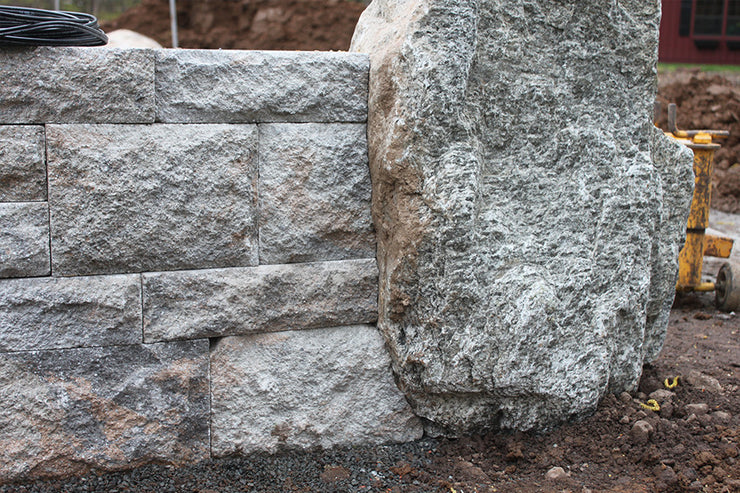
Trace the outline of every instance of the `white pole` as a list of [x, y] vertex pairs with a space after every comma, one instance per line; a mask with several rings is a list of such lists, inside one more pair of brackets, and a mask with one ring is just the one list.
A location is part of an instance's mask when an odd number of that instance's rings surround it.
[[55, 11], [59, 11], [61, 10], [60, 5], [60, 0], [54, 0], [54, 9]]
[[177, 25], [176, 4], [176, 0], [169, 0], [171, 22], [172, 44], [173, 48], [178, 48], [178, 38]]

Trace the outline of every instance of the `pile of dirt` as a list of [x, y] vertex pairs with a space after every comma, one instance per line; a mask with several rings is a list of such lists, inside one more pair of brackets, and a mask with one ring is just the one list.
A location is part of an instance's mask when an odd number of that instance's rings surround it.
[[[177, 0], [178, 33], [179, 47], [186, 48], [263, 50], [348, 50], [356, 23], [365, 7], [363, 3], [340, 0]], [[101, 26], [108, 32], [117, 29], [129, 29], [153, 38], [165, 47], [172, 47], [168, 0], [144, 0], [141, 4], [129, 10], [113, 21]]]
[[660, 79], [658, 99], [663, 105], [664, 110], [658, 123], [661, 128], [667, 131], [666, 113], [667, 103], [677, 103], [677, 126], [681, 129], [707, 129], [730, 130], [730, 137], [721, 143], [723, 147], [715, 154], [715, 170], [713, 178], [712, 208], [727, 212], [740, 213], [740, 155], [740, 87], [734, 82], [720, 75], [703, 73], [697, 70], [682, 70], [661, 74]]

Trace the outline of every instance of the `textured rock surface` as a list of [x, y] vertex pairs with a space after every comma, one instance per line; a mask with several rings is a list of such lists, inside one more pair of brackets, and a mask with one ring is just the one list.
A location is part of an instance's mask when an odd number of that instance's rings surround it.
[[429, 431], [452, 434], [485, 428], [545, 428], [593, 410], [603, 393], [634, 387], [640, 376], [646, 341], [653, 348], [667, 302], [661, 287], [675, 273], [673, 260], [656, 259], [653, 252], [677, 252], [675, 235], [659, 239], [660, 234], [677, 231], [682, 214], [669, 213], [666, 208], [689, 203], [690, 184], [663, 179], [671, 170], [685, 178], [690, 162], [653, 163], [671, 152], [657, 150], [650, 115], [655, 94], [659, 1], [577, 2], [527, 1], [377, 0], [362, 14], [351, 49], [371, 54], [368, 136], [380, 273], [379, 327], [387, 339], [400, 385], [418, 414], [430, 420]]
[[224, 338], [211, 351], [213, 420], [212, 425], [212, 451], [215, 456], [260, 451], [274, 452], [284, 448], [308, 448], [341, 445], [410, 441], [421, 437], [422, 427], [393, 381], [389, 359], [382, 338], [373, 326], [352, 326], [327, 329]]
[[302, 264], [143, 274], [144, 315], [144, 337], [147, 342], [153, 341], [234, 335], [261, 332], [326, 327], [373, 322], [377, 320], [377, 265], [375, 259], [357, 260]]
[[375, 240], [370, 211], [371, 188], [367, 157], [366, 126], [362, 124], [269, 124], [260, 126], [260, 264], [271, 264], [375, 257]]
[[50, 271], [49, 232], [49, 211], [46, 203], [28, 202], [30, 203], [0, 203], [0, 278], [15, 277], [27, 277], [48, 275]]
[[9, 126], [0, 126], [0, 202], [11, 201], [45, 201], [47, 194], [46, 179], [44, 131], [42, 126]]
[[278, 52], [211, 50], [163, 50], [157, 52], [156, 78], [157, 104], [157, 121], [176, 123], [209, 123], [213, 122], [236, 123], [269, 122], [364, 122], [367, 117], [367, 82], [369, 61], [367, 55], [329, 52]]
[[105, 125], [51, 125], [47, 129], [52, 248], [52, 268], [55, 275], [77, 275], [256, 265], [258, 261], [257, 188], [257, 128], [253, 125], [162, 125], [140, 126]]
[[[670, 309], [673, 303], [678, 273], [677, 266], [678, 253], [684, 242], [686, 234], [686, 226], [690, 204], [686, 199], [687, 194], [693, 192], [694, 171], [685, 163], [693, 163], [693, 152], [685, 146], [665, 138], [659, 129], [655, 129], [652, 139], [652, 157], [667, 193], [663, 193], [662, 200], [661, 216], [656, 228], [656, 240], [653, 245], [650, 286], [650, 296], [646, 311], [645, 341], [642, 349], [645, 361], [650, 362], [657, 358], [665, 340]], [[674, 193], [680, 189], [683, 193]]]
[[55, 123], [146, 123], [154, 121], [155, 112], [154, 89], [154, 52], [149, 50], [130, 50], [97, 48], [57, 47], [16, 48], [5, 47], [0, 53], [0, 100], [3, 106], [0, 115], [0, 124]]
[[0, 477], [14, 479], [79, 474], [92, 467], [105, 470], [123, 469], [153, 461], [176, 464], [207, 459], [209, 450], [209, 415], [208, 340], [162, 344], [74, 349], [0, 354], [0, 459]]
[[118, 275], [114, 276], [92, 276], [69, 278], [16, 279], [0, 281], [0, 299], [4, 300], [0, 307], [0, 351], [16, 351], [131, 344], [142, 343], [141, 293], [140, 275]]

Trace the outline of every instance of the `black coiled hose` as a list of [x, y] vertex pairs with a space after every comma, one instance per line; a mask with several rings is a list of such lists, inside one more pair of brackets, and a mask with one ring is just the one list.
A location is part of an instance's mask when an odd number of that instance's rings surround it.
[[0, 45], [47, 46], [94, 46], [105, 45], [108, 41], [107, 37], [97, 24], [97, 20], [94, 16], [84, 13], [61, 11], [56, 11], [10, 6], [0, 6]]

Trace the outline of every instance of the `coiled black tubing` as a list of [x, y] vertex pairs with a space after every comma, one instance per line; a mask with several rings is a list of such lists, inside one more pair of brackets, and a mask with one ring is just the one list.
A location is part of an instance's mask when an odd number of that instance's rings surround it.
[[90, 14], [64, 11], [56, 11], [10, 6], [0, 6], [0, 45], [31, 46], [96, 46], [105, 45], [108, 41], [107, 37], [97, 24], [97, 19]]

